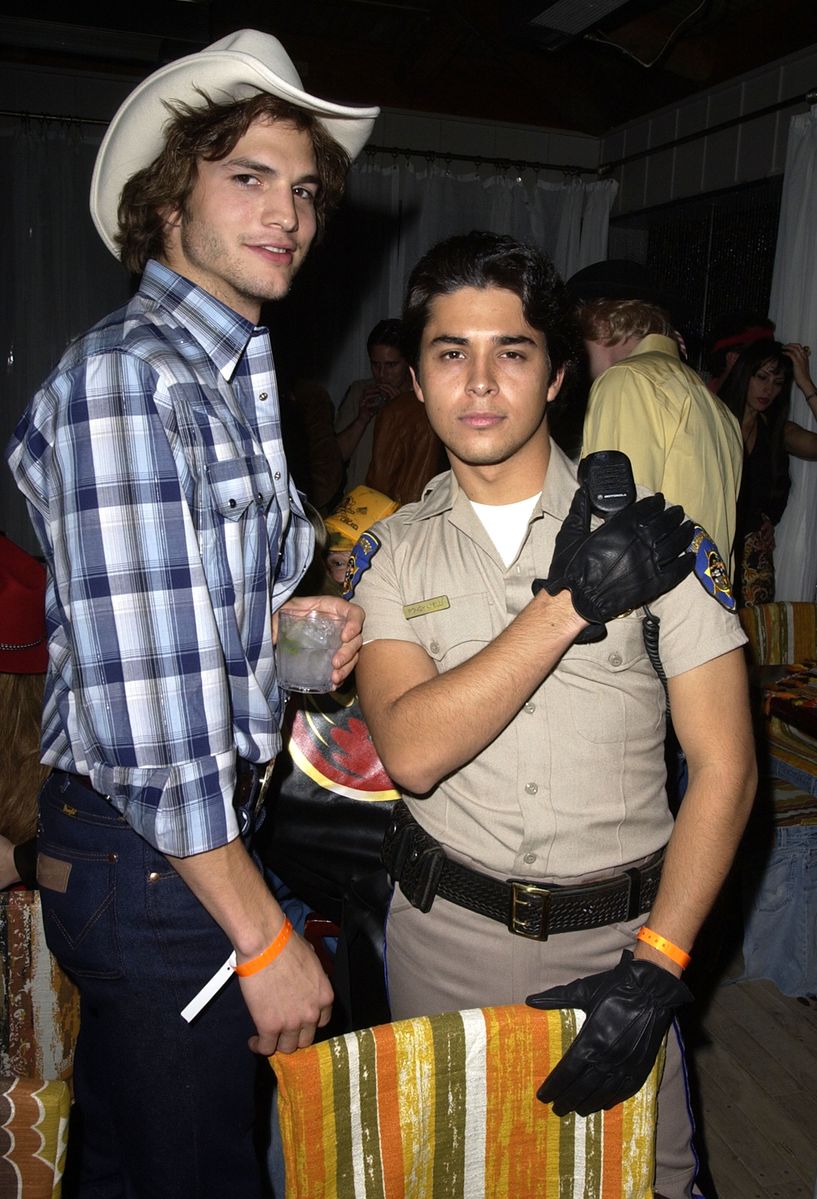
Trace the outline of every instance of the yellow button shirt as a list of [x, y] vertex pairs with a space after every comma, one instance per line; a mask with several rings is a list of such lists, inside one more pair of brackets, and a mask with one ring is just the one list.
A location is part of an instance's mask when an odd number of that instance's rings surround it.
[[652, 334], [640, 341], [632, 353], [605, 371], [592, 386], [584, 425], [583, 456], [598, 450], [618, 449], [630, 457], [636, 482], [652, 491], [662, 491], [667, 501], [680, 504], [691, 518], [706, 529], [732, 572], [736, 502], [743, 466], [743, 446], [738, 422], [723, 402], [709, 392], [699, 375], [680, 361], [677, 343], [669, 337]]

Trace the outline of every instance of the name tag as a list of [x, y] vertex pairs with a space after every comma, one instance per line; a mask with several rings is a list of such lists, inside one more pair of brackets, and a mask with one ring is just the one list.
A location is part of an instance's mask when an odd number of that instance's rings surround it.
[[450, 602], [447, 596], [441, 595], [436, 597], [404, 606], [403, 611], [405, 618], [410, 620], [415, 617], [447, 609], [450, 607]]

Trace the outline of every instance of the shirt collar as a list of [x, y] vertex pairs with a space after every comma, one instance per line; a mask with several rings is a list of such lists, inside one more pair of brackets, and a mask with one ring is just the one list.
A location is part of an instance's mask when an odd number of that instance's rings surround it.
[[550, 456], [547, 473], [540, 500], [541, 511], [561, 521], [566, 517], [577, 487], [577, 467], [551, 439]]
[[[576, 467], [551, 438], [550, 447], [550, 456], [547, 473], [539, 504], [541, 511], [562, 520], [567, 514], [577, 486]], [[408, 518], [409, 523], [415, 523], [451, 510], [468, 501], [462, 492], [452, 470], [438, 476], [429, 483], [421, 500]]]
[[226, 380], [230, 380], [251, 339], [259, 328], [198, 286], [158, 261], [148, 260], [139, 289], [140, 296], [168, 313], [196, 342]]
[[631, 358], [643, 354], [654, 352], [663, 353], [680, 360], [680, 354], [678, 344], [673, 338], [659, 334], [649, 334], [638, 343], [626, 358]]

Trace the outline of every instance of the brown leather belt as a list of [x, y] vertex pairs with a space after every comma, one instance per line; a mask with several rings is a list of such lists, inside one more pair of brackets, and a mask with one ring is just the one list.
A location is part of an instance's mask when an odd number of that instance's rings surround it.
[[382, 857], [388, 873], [415, 908], [427, 913], [437, 895], [455, 904], [504, 924], [512, 934], [542, 941], [555, 933], [586, 930], [636, 918], [650, 909], [658, 889], [664, 855], [663, 848], [651, 856], [643, 865], [625, 870], [612, 877], [582, 884], [566, 886], [521, 879], [497, 880], [450, 859], [442, 846], [415, 821], [404, 803], [396, 803], [393, 818], [384, 839]]
[[[262, 763], [255, 764], [238, 757], [236, 767], [236, 784], [233, 801], [236, 808], [243, 807], [249, 800], [256, 783], [260, 783], [253, 810], [258, 811], [263, 804], [269, 784], [275, 759]], [[76, 773], [62, 771], [73, 782], [96, 794], [101, 794], [94, 788], [90, 777]]]

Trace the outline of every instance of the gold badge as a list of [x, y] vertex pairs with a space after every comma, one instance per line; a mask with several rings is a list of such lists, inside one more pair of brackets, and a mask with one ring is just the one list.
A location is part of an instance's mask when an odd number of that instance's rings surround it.
[[415, 617], [447, 609], [450, 607], [450, 601], [446, 595], [441, 595], [436, 597], [404, 606], [403, 611], [405, 618], [409, 620]]

